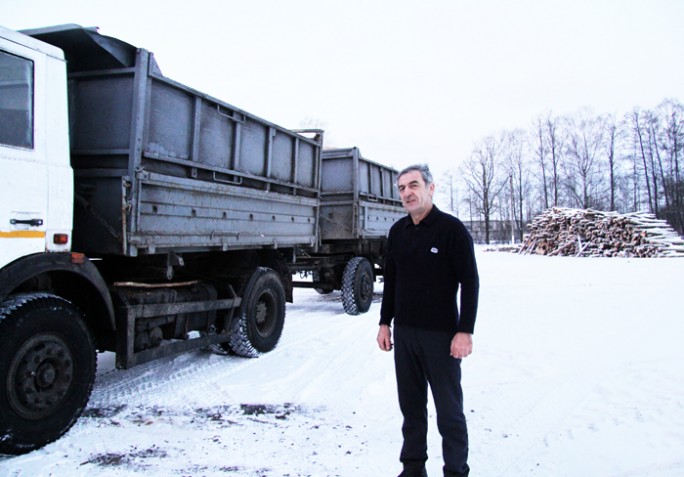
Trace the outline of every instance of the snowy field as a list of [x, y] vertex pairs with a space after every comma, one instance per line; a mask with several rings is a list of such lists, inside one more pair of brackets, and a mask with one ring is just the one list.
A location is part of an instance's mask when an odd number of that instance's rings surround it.
[[[481, 304], [476, 329], [474, 354], [463, 362], [465, 402], [471, 441], [471, 475], [484, 477], [533, 476], [666, 477], [684, 476], [684, 285], [684, 259], [601, 259], [525, 256], [477, 249], [481, 279]], [[355, 317], [344, 314], [338, 293], [322, 297], [311, 290], [296, 290], [295, 303], [288, 305], [284, 334], [277, 350], [253, 360], [199, 351], [161, 360], [123, 371], [113, 369], [111, 354], [101, 355], [98, 379], [86, 413], [66, 436], [38, 451], [18, 457], [0, 456], [0, 476], [202, 476], [293, 477], [297, 476], [392, 477], [399, 473], [400, 415], [396, 399], [392, 354], [379, 351], [375, 342], [381, 287], [378, 283], [376, 300], [367, 314]], [[440, 441], [431, 409], [429, 476], [441, 477]]]

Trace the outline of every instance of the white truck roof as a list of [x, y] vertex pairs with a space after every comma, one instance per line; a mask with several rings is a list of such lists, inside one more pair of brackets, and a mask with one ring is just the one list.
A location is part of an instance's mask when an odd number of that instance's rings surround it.
[[64, 61], [64, 54], [62, 50], [54, 46], [26, 35], [22, 33], [0, 26], [0, 36], [5, 39], [20, 45], [24, 45], [34, 50], [55, 58]]

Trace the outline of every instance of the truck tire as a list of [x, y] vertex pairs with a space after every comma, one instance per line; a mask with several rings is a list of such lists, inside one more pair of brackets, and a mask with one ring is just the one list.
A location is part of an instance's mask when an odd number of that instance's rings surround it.
[[95, 378], [96, 356], [94, 342], [78, 308], [70, 302], [57, 296], [45, 293], [20, 294], [9, 298], [0, 304], [0, 417], [0, 453], [21, 454], [37, 449], [59, 438], [71, 428], [83, 411], [89, 399]]
[[345, 312], [350, 315], [358, 315], [367, 312], [372, 302], [374, 287], [374, 277], [371, 263], [365, 257], [354, 257], [346, 265], [343, 273], [342, 282], [342, 301]]
[[281, 336], [284, 324], [285, 314], [285, 290], [277, 273], [269, 268], [259, 267], [250, 278], [244, 292], [239, 318], [233, 323], [231, 336], [228, 345], [235, 354], [246, 357], [256, 357], [275, 348]]

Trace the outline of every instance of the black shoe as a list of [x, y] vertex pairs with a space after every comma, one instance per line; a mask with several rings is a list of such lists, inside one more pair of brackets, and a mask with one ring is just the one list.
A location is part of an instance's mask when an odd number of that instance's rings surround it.
[[445, 470], [444, 471], [444, 477], [468, 477], [469, 475], [469, 470], [470, 470], [467, 464], [465, 466], [465, 471], [463, 472], [457, 473]]
[[406, 469], [400, 473], [398, 477], [427, 477], [427, 473], [425, 468], [421, 468], [423, 469], [411, 470]]

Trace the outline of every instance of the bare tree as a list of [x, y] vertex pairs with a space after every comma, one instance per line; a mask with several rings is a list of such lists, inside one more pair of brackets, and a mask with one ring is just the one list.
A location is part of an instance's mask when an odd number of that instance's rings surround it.
[[655, 109], [661, 123], [659, 139], [658, 155], [665, 199], [665, 207], [663, 211], [664, 218], [681, 233], [684, 233], [684, 180], [681, 169], [681, 156], [684, 149], [684, 105], [674, 100], [666, 100]]
[[648, 165], [650, 170], [651, 184], [653, 195], [653, 212], [659, 217], [660, 202], [661, 198], [660, 194], [662, 181], [661, 182], [662, 174], [660, 164], [659, 156], [657, 124], [657, 116], [651, 111], [647, 111], [645, 115], [646, 125], [647, 146], [646, 153]]
[[631, 127], [634, 141], [637, 146], [637, 154], [641, 161], [643, 175], [647, 196], [649, 212], [655, 213], [657, 209], [655, 202], [655, 198], [657, 198], [657, 193], [654, 195], [650, 178], [652, 176], [647, 157], [650, 152], [648, 140], [648, 128], [644, 126], [642, 117], [645, 113], [635, 107], [631, 114]]
[[560, 135], [558, 131], [559, 118], [553, 116], [549, 113], [546, 119], [546, 131], [550, 155], [551, 165], [551, 181], [553, 188], [553, 205], [558, 207], [559, 203], [560, 166], [562, 145], [560, 141]]
[[569, 191], [572, 195], [578, 206], [583, 208], [600, 207], [600, 200], [598, 196], [600, 189], [598, 182], [600, 180], [599, 157], [603, 144], [604, 137], [603, 118], [591, 115], [586, 109], [573, 117], [568, 118], [566, 124], [566, 140], [565, 149], [568, 161], [567, 165], [569, 174], [567, 183]]
[[550, 205], [548, 184], [547, 175], [547, 155], [545, 133], [545, 122], [541, 116], [536, 118], [534, 125], [535, 129], [535, 154], [540, 170], [540, 177], [543, 207], [544, 209], [548, 209]]
[[497, 165], [499, 161], [500, 147], [500, 141], [489, 135], [477, 145], [472, 155], [462, 166], [462, 173], [467, 186], [473, 198], [473, 205], [477, 213], [481, 215], [485, 228], [485, 243], [490, 244], [491, 220], [495, 206], [497, 196], [501, 191], [503, 186], [497, 175]]
[[680, 232], [684, 234], [684, 173], [682, 161], [684, 154], [684, 104], [675, 100], [666, 100], [652, 110], [634, 108], [618, 121], [614, 115], [596, 115], [585, 109], [572, 115], [557, 117], [550, 113], [541, 114], [532, 122], [526, 135], [520, 131], [504, 132], [484, 139], [477, 143], [470, 158], [459, 171], [463, 176], [467, 187], [461, 195], [469, 204], [469, 212], [480, 216], [484, 221], [486, 241], [490, 240], [491, 223], [497, 210], [501, 220], [515, 222], [510, 229], [516, 229], [540, 209], [562, 205], [575, 207], [631, 211], [646, 210], [667, 221]]
[[521, 130], [515, 130], [506, 134], [505, 139], [505, 149], [504, 153], [508, 175], [510, 195], [511, 211], [514, 226], [512, 232], [517, 232], [517, 240], [522, 242], [524, 229], [524, 211], [525, 201], [528, 196], [530, 186], [529, 179], [529, 167], [526, 154], [527, 150], [527, 143], [525, 132]]
[[606, 144], [607, 159], [609, 179], [609, 187], [610, 199], [609, 210], [613, 211], [617, 210], [616, 203], [617, 175], [617, 161], [616, 150], [619, 132], [618, 124], [614, 116], [608, 116], [605, 122], [607, 143]]
[[448, 170], [441, 176], [442, 186], [439, 188], [442, 194], [446, 194], [445, 200], [447, 209], [457, 216], [459, 215], [459, 202], [458, 183], [455, 179], [455, 174], [453, 170]]

